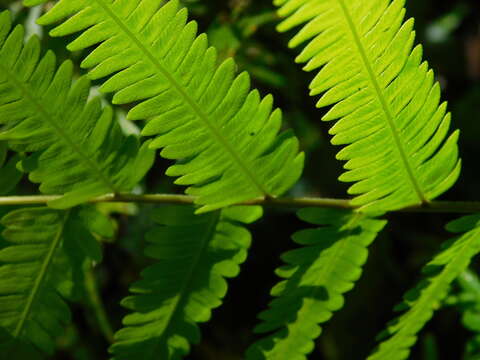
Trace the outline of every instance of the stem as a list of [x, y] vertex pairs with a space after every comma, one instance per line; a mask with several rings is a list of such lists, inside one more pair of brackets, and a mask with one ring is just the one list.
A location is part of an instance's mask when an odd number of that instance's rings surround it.
[[114, 332], [107, 316], [104, 305], [100, 296], [98, 290], [96, 279], [90, 261], [85, 265], [84, 272], [84, 279], [85, 287], [89, 303], [93, 311], [96, 318], [101, 331], [105, 338], [110, 344], [114, 342]]
[[[348, 199], [338, 199], [314, 197], [286, 197], [284, 198], [259, 198], [237, 204], [235, 205], [260, 205], [273, 208], [292, 208], [315, 207], [350, 209], [356, 209]], [[193, 205], [196, 199], [194, 196], [171, 194], [149, 194], [139, 195], [126, 193], [124, 194], [108, 194], [94, 198], [88, 201], [90, 203], [142, 203], [165, 204], [180, 204]], [[480, 202], [469, 201], [433, 201], [426, 204], [418, 205], [395, 211], [394, 212], [435, 213], [471, 213], [480, 212]], [[51, 201], [59, 199], [63, 195], [29, 195], [27, 196], [14, 196], [0, 197], [0, 206], [17, 205], [44, 205]]]

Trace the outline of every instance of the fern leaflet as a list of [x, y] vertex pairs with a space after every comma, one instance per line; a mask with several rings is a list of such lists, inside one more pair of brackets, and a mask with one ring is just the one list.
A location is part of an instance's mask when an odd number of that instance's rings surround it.
[[146, 255], [159, 261], [142, 272], [143, 279], [134, 284], [131, 290], [135, 295], [125, 298], [122, 304], [135, 312], [123, 318], [125, 327], [116, 334], [116, 342], [112, 347], [113, 358], [118, 360], [138, 358], [147, 359], [180, 359], [189, 352], [189, 342], [197, 343], [201, 337], [196, 323], [208, 321], [211, 315], [211, 309], [218, 307], [227, 290], [227, 284], [224, 278], [238, 276], [239, 266], [246, 258], [246, 254], [251, 240], [250, 234], [240, 223], [250, 223], [261, 217], [261, 207], [235, 207], [202, 215], [195, 215], [193, 207], [159, 207], [155, 220], [162, 225], [152, 230], [146, 238], [150, 245], [146, 250]]
[[87, 259], [100, 261], [102, 256], [100, 247], [92, 232], [106, 237], [112, 235], [111, 225], [105, 216], [98, 212], [94, 207], [86, 206], [66, 211], [62, 211], [46, 208], [26, 208], [12, 211], [3, 217], [0, 223], [6, 227], [2, 234], [8, 245], [0, 249], [0, 348], [4, 354], [14, 350], [17, 357], [18, 341], [26, 345], [31, 344], [45, 352], [51, 354], [55, 348], [54, 338], [63, 333], [63, 326], [70, 321], [70, 312], [62, 298], [74, 299], [78, 297], [82, 274], [82, 267]]
[[265, 333], [275, 332], [255, 344], [247, 351], [247, 359], [304, 360], [314, 347], [313, 340], [321, 334], [320, 324], [326, 322], [332, 317], [332, 313], [343, 307], [344, 301], [343, 294], [353, 288], [354, 282], [360, 278], [363, 266], [368, 256], [368, 247], [385, 225], [385, 221], [373, 219], [349, 211], [311, 208], [299, 211], [300, 218], [313, 224], [325, 226], [320, 228], [303, 230], [295, 234], [293, 238], [296, 243], [307, 246], [286, 253], [282, 257], [288, 264], [278, 269], [277, 274], [285, 279], [272, 289], [272, 295], [278, 297], [270, 303], [270, 309], [260, 314], [263, 323], [256, 328], [256, 332]]
[[13, 338], [24, 340], [32, 343], [44, 351], [52, 353], [55, 347], [52, 338], [62, 333], [63, 325], [70, 321], [70, 314], [68, 308], [59, 295], [58, 290], [62, 283], [68, 282], [67, 274], [69, 270], [61, 249], [64, 233], [64, 227], [69, 214], [44, 208], [34, 209], [23, 209], [11, 212], [2, 219], [2, 223], [6, 228], [2, 235], [11, 244], [0, 251], [0, 325], [10, 333]]
[[474, 215], [459, 219], [447, 225], [447, 229], [453, 232], [466, 232], [465, 234], [444, 244], [443, 250], [428, 263], [422, 271], [425, 277], [417, 286], [405, 295], [403, 303], [396, 307], [396, 311], [406, 311], [395, 320], [391, 322], [385, 331], [380, 335], [380, 339], [386, 338], [368, 359], [373, 360], [402, 360], [408, 358], [411, 346], [415, 343], [417, 334], [430, 319], [437, 308], [448, 293], [451, 284], [462, 272], [466, 270], [472, 258], [480, 252], [480, 216]]
[[[303, 166], [303, 154], [298, 154], [298, 140], [288, 133], [278, 134], [282, 125], [280, 109], [272, 112], [273, 100], [270, 95], [261, 100], [258, 90], [251, 91], [248, 73], [235, 75], [235, 63], [230, 58], [217, 67], [216, 49], [209, 48], [206, 34], [197, 35], [196, 22], [187, 22], [187, 9], [181, 9], [178, 0], [168, 1], [164, 6], [162, 0], [61, 0], [38, 21], [44, 25], [64, 21], [52, 30], [50, 35], [61, 36], [82, 32], [68, 47], [72, 51], [95, 47], [81, 65], [91, 70], [89, 76], [94, 79], [107, 78], [100, 90], [114, 93], [113, 102], [117, 104], [140, 102], [128, 113], [131, 120], [149, 119], [142, 135], [155, 135], [151, 148], [163, 148], [161, 156], [178, 161], [166, 171], [169, 176], [179, 176], [175, 183], [189, 186], [187, 193], [197, 196], [197, 203], [204, 206], [199, 211], [207, 211], [248, 200], [280, 195], [290, 188], [300, 176]], [[33, 5], [45, 2], [41, 0], [29, 0], [24, 4]]]
[[352, 203], [363, 208], [363, 212], [381, 213], [427, 202], [447, 190], [458, 178], [460, 170], [457, 145], [458, 131], [447, 137], [450, 124], [450, 114], [446, 114], [446, 103], [439, 104], [441, 87], [435, 82], [433, 73], [422, 59], [422, 49], [419, 45], [412, 49], [414, 42], [413, 19], [402, 22], [405, 15], [404, 0], [274, 0], [280, 7], [279, 14], [286, 18], [278, 27], [280, 31], [286, 31], [301, 24], [305, 24], [289, 44], [293, 47], [309, 41], [296, 61], [306, 62], [305, 71], [320, 70], [311, 84], [311, 96], [324, 93], [318, 103], [318, 107], [334, 105], [324, 117], [324, 121], [338, 120], [331, 130], [333, 145], [348, 145], [338, 153], [337, 158], [346, 161], [346, 171], [339, 179], [345, 182], [357, 182], [349, 188], [349, 193], [356, 196]]
[[82, 77], [72, 86], [72, 62], [65, 62], [56, 71], [55, 56], [50, 52], [40, 59], [40, 44], [38, 39], [34, 37], [23, 46], [24, 29], [20, 26], [11, 31], [11, 21], [9, 12], [5, 12], [0, 15], [0, 123], [5, 125], [0, 132], [0, 140], [8, 141], [9, 145], [17, 151], [33, 153], [30, 157], [22, 161], [23, 170], [30, 172], [29, 178], [34, 182], [41, 183], [40, 191], [49, 194], [65, 194], [61, 199], [53, 201], [48, 205], [59, 208], [67, 208], [78, 204], [98, 195], [129, 190], [140, 180], [153, 163], [153, 152], [145, 145], [139, 149], [138, 142], [134, 137], [124, 138], [118, 125], [114, 120], [111, 108], [102, 109], [99, 97], [87, 103], [90, 88], [88, 79]]

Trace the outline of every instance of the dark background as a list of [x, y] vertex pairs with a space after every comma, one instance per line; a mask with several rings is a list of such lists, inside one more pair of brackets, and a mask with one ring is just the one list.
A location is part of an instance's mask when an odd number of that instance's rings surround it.
[[[274, 93], [277, 105], [284, 110], [286, 126], [294, 129], [307, 156], [305, 174], [301, 182], [292, 190], [291, 194], [345, 198], [347, 185], [337, 181], [343, 165], [334, 158], [339, 149], [329, 144], [328, 125], [321, 122], [322, 111], [315, 109], [315, 99], [308, 96], [308, 84], [313, 75], [302, 72], [293, 60], [298, 51], [287, 49], [288, 34], [279, 35], [274, 29], [277, 22], [273, 6], [269, 0], [209, 0], [185, 1], [193, 18], [199, 22], [200, 29], [209, 33], [211, 41], [220, 51], [222, 57], [235, 56], [240, 70], [249, 70], [255, 84], [263, 93]], [[371, 247], [371, 254], [363, 276], [353, 291], [348, 294], [345, 308], [326, 325], [311, 359], [346, 360], [364, 359], [374, 346], [376, 335], [392, 317], [392, 309], [404, 292], [416, 283], [420, 269], [438, 249], [440, 244], [449, 237], [443, 226], [455, 215], [405, 214], [389, 214], [389, 225]], [[442, 199], [463, 200], [479, 200], [478, 180], [480, 85], [480, 3], [476, 0], [407, 0], [408, 15], [416, 18], [417, 42], [424, 44], [425, 56], [443, 87], [443, 98], [449, 102], [455, 128], [460, 128], [462, 133], [460, 143], [463, 168], [461, 179]], [[198, 360], [219, 360], [241, 359], [244, 351], [256, 338], [251, 330], [257, 322], [256, 314], [268, 305], [270, 288], [278, 281], [272, 271], [281, 264], [279, 254], [295, 247], [288, 235], [305, 226], [291, 212], [267, 210], [265, 217], [251, 228], [254, 236], [251, 252], [240, 276], [230, 282], [230, 290], [222, 307], [214, 311], [212, 321], [202, 326], [203, 339], [187, 358]], [[127, 293], [128, 284], [135, 280], [146, 263], [142, 255], [143, 235], [151, 225], [148, 215], [152, 206], [117, 209], [118, 233], [116, 239], [105, 243], [105, 261], [94, 270], [109, 317], [114, 328], [118, 328], [125, 311], [117, 304]], [[420, 360], [451, 360], [462, 359], [465, 343], [473, 334], [461, 324], [461, 314], [456, 307], [444, 306], [421, 333], [411, 358]], [[59, 341], [60, 351], [53, 359], [105, 359], [108, 346], [89, 307], [73, 304], [75, 322]], [[168, 163], [160, 159], [146, 181], [146, 189], [150, 192], [182, 192], [162, 175]], [[69, 56], [64, 49], [66, 39], [51, 39], [44, 35], [42, 41], [62, 58]], [[7, 3], [14, 6], [17, 22], [26, 22], [28, 14], [16, 1], [0, 1], [0, 9], [7, 7]], [[23, 182], [21, 191], [30, 192], [34, 186]], [[138, 217], [127, 216], [130, 211], [138, 211]], [[477, 263], [471, 269], [480, 269]]]

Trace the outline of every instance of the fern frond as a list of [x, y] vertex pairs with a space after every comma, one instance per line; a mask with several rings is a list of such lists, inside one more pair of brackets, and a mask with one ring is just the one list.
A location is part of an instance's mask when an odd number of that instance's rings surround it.
[[462, 218], [447, 225], [447, 229], [455, 233], [466, 232], [465, 234], [444, 244], [442, 251], [437, 255], [423, 268], [422, 272], [425, 277], [415, 288], [405, 294], [403, 303], [396, 307], [396, 311], [404, 311], [403, 315], [394, 320], [380, 336], [381, 340], [386, 338], [368, 359], [373, 360], [400, 360], [407, 359], [411, 348], [416, 342], [417, 334], [430, 319], [436, 309], [440, 306], [442, 301], [448, 293], [451, 284], [460, 274], [466, 270], [472, 258], [480, 252], [480, 216], [476, 215]]
[[345, 165], [346, 172], [339, 178], [344, 182], [357, 182], [349, 188], [349, 193], [356, 196], [352, 203], [374, 214], [428, 202], [450, 188], [459, 176], [460, 168], [457, 145], [458, 131], [448, 136], [451, 117], [446, 112], [446, 103], [440, 103], [440, 85], [434, 82], [434, 74], [422, 60], [422, 46], [414, 46], [413, 19], [403, 21], [405, 15], [404, 0], [275, 0], [281, 16], [287, 18], [277, 27], [281, 31], [287, 31], [299, 25], [304, 25], [290, 43], [291, 48], [309, 42], [296, 60], [300, 63], [306, 63], [304, 70], [311, 71], [320, 69], [311, 84], [311, 95], [323, 94], [317, 105], [321, 107], [334, 105], [322, 120], [327, 121], [337, 121], [330, 131], [333, 145], [348, 145], [338, 153], [337, 159], [348, 161]]
[[98, 195], [111, 192], [129, 191], [141, 179], [153, 162], [154, 154], [146, 145], [139, 149], [138, 140], [132, 137], [127, 138], [123, 136], [118, 125], [114, 120], [111, 108], [102, 109], [99, 98], [87, 102], [90, 90], [89, 81], [82, 77], [72, 85], [73, 66], [70, 61], [64, 63], [56, 70], [55, 57], [51, 51], [41, 58], [39, 40], [34, 37], [24, 45], [24, 29], [19, 25], [12, 31], [10, 15], [7, 11], [0, 15], [0, 125], [4, 125], [0, 132], [0, 140], [8, 141], [9, 145], [17, 151], [33, 153], [30, 157], [22, 162], [23, 169], [30, 172], [29, 177], [31, 181], [41, 183], [40, 190], [48, 194], [66, 194], [59, 200], [53, 201], [49, 205], [59, 208], [71, 207]]
[[55, 350], [54, 338], [62, 334], [65, 326], [70, 320], [70, 311], [62, 298], [73, 299], [77, 297], [82, 283], [81, 279], [82, 267], [87, 259], [101, 261], [101, 246], [91, 233], [111, 236], [111, 227], [104, 215], [100, 214], [94, 207], [86, 206], [66, 211], [62, 211], [46, 208], [26, 208], [12, 211], [3, 217], [1, 223], [5, 228], [2, 234], [7, 245], [0, 249], [0, 349], [3, 355], [13, 351], [14, 359], [25, 359], [18, 355], [18, 344], [33, 345], [44, 352], [51, 354]]
[[180, 359], [189, 352], [190, 343], [198, 343], [200, 336], [196, 323], [208, 321], [211, 315], [211, 310], [221, 305], [221, 299], [226, 295], [227, 283], [224, 278], [237, 276], [239, 272], [239, 265], [245, 260], [251, 239], [250, 233], [241, 224], [250, 223], [258, 219], [263, 211], [260, 207], [235, 207], [197, 216], [192, 207], [178, 206], [159, 208], [155, 219], [157, 223], [162, 225], [152, 230], [146, 238], [150, 244], [146, 250], [146, 255], [159, 261], [142, 272], [143, 279], [134, 284], [131, 290], [135, 295], [125, 298], [121, 304], [135, 312], [123, 318], [124, 328], [117, 332], [111, 351], [114, 359]]
[[[161, 156], [179, 161], [168, 169], [167, 175], [179, 177], [175, 183], [189, 186], [187, 193], [197, 196], [197, 204], [204, 205], [199, 212], [211, 210], [251, 199], [281, 195], [297, 181], [303, 168], [303, 154], [298, 154], [298, 140], [288, 133], [278, 134], [282, 125], [280, 109], [272, 111], [273, 101], [271, 95], [262, 99], [256, 90], [251, 91], [248, 73], [235, 75], [236, 64], [230, 58], [217, 67], [217, 55], [215, 49], [209, 48], [206, 34], [197, 35], [197, 23], [187, 21], [187, 10], [180, 7], [178, 0], [172, 0], [163, 5], [164, 0], [61, 0], [46, 14], [38, 20], [43, 25], [64, 21], [50, 32], [52, 36], [60, 36], [82, 32], [68, 47], [72, 51], [93, 48], [81, 66], [91, 70], [89, 76], [93, 79], [106, 78], [101, 91], [114, 93], [113, 102], [119, 104], [139, 102], [128, 114], [129, 120], [150, 119], [141, 134], [155, 137], [150, 147], [162, 149]], [[25, 1], [29, 5], [35, 5], [43, 1]]]
[[368, 256], [368, 247], [385, 225], [385, 221], [373, 219], [350, 211], [326, 209], [304, 209], [299, 212], [300, 218], [310, 223], [324, 226], [320, 228], [299, 231], [293, 237], [295, 242], [306, 247], [290, 251], [282, 256], [287, 265], [278, 269], [276, 274], [285, 279], [272, 289], [272, 295], [277, 298], [270, 303], [270, 309], [260, 314], [263, 323], [256, 328], [257, 333], [274, 333], [256, 343], [247, 352], [247, 360], [267, 359], [304, 360], [314, 347], [314, 339], [320, 335], [322, 329], [319, 325], [329, 320], [334, 312], [344, 306], [344, 293], [352, 289], [355, 283], [361, 276], [362, 268]]
[[[33, 344], [47, 353], [52, 353], [55, 347], [53, 338], [63, 333], [63, 326], [70, 321], [70, 313], [68, 308], [59, 293], [60, 289], [68, 286], [68, 275], [70, 271], [62, 247], [65, 227], [69, 214], [65, 212], [44, 208], [19, 209], [11, 212], [4, 217], [1, 222], [6, 228], [2, 235], [10, 245], [0, 250], [0, 326], [9, 333], [12, 338]], [[7, 344], [1, 344], [4, 348]]]

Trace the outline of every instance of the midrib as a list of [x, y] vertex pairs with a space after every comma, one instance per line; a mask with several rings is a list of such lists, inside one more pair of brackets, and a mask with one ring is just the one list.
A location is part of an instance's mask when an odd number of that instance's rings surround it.
[[30, 314], [34, 303], [37, 297], [39, 290], [45, 279], [47, 275], [50, 265], [52, 264], [55, 253], [61, 241], [64, 227], [70, 213], [67, 211], [57, 232], [54, 239], [51, 243], [45, 258], [41, 265], [40, 271], [38, 273], [35, 279], [34, 284], [30, 292], [24, 309], [21, 315], [18, 323], [14, 331], [13, 335], [16, 339], [19, 337]]
[[14, 74], [9, 71], [9, 69], [0, 64], [0, 67], [8, 77], [22, 92], [25, 98], [26, 98], [35, 106], [37, 110], [45, 120], [64, 141], [78, 156], [88, 167], [90, 167], [97, 176], [100, 181], [115, 193], [118, 192], [113, 183], [103, 174], [103, 170], [86, 154], [82, 150], [65, 130], [54, 120], [57, 116], [49, 113], [40, 101], [38, 101], [35, 95], [31, 93], [24, 83], [16, 78]]
[[425, 196], [415, 176], [402, 142], [399, 135], [398, 130], [395, 125], [393, 116], [383, 93], [377, 80], [371, 64], [364, 48], [358, 32], [348, 8], [344, 0], [337, 0], [339, 4], [350, 29], [357, 48], [376, 94], [386, 118], [396, 146], [398, 150], [405, 169], [410, 182], [419, 199], [423, 203], [428, 203], [428, 199]]
[[113, 11], [111, 8], [111, 4], [106, 4], [104, 0], [94, 0], [115, 22], [119, 27], [145, 55], [156, 69], [166, 78], [183, 98], [193, 111], [203, 122], [217, 141], [224, 147], [234, 162], [246, 176], [257, 190], [264, 195], [269, 195], [269, 193], [250, 170], [248, 167], [237, 154], [220, 132], [210, 121], [208, 117], [184, 88], [162, 65], [150, 51], [143, 44], [139, 38], [132, 32], [128, 28], [122, 21]]

